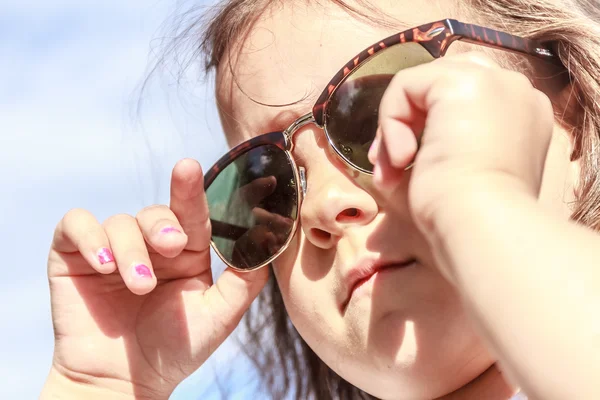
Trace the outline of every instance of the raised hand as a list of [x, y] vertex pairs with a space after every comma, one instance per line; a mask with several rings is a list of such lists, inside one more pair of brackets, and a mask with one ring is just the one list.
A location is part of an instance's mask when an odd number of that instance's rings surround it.
[[519, 73], [502, 69], [492, 61], [476, 53], [465, 53], [457, 56], [447, 57], [398, 73], [392, 81], [381, 102], [378, 136], [369, 155], [375, 165], [374, 180], [382, 188], [393, 188], [405, 174], [404, 169], [414, 160], [409, 191], [411, 210], [416, 222], [426, 234], [437, 225], [440, 220], [454, 213], [453, 205], [460, 205], [464, 198], [479, 191], [517, 191], [536, 198], [540, 188], [547, 152], [553, 132], [554, 115], [549, 98], [533, 86], [529, 79]]
[[227, 269], [213, 285], [210, 258], [210, 225], [201, 169], [197, 162], [184, 159], [173, 169], [170, 206], [154, 206], [143, 209], [137, 216], [117, 215], [100, 224], [88, 211], [72, 210], [57, 225], [48, 261], [55, 337], [55, 350], [52, 370], [42, 396], [50, 397], [59, 393], [116, 398], [160, 399], [168, 397], [176, 386], [203, 363], [235, 328], [245, 311], [264, 285], [268, 275], [267, 269], [245, 273], [240, 273]]

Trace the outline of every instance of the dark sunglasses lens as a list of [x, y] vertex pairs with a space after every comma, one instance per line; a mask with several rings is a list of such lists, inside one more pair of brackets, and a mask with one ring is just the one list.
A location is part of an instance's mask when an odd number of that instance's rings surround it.
[[286, 152], [273, 145], [265, 145], [250, 150], [236, 159], [219, 173], [206, 191], [212, 227], [212, 240], [216, 249], [224, 259], [237, 268], [244, 270], [254, 269], [265, 263], [278, 253], [287, 242], [292, 232], [297, 215], [298, 203], [298, 194], [293, 165]]
[[368, 151], [375, 137], [378, 124], [378, 110], [383, 95], [394, 75], [404, 69], [432, 61], [434, 57], [423, 47], [417, 43], [405, 43], [390, 47], [377, 53], [352, 72], [342, 84], [336, 88], [329, 100], [325, 114], [325, 128], [334, 147], [339, 154], [351, 164], [366, 171], [372, 172], [373, 166], [368, 159]]

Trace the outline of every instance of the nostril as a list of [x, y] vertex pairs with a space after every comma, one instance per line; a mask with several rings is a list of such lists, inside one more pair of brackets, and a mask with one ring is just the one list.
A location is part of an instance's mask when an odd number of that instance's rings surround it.
[[355, 217], [359, 215], [360, 213], [360, 211], [356, 208], [349, 208], [343, 212], [344, 215], [350, 217]]
[[314, 238], [320, 241], [326, 241], [330, 240], [331, 236], [332, 235], [328, 232], [317, 228], [313, 228], [312, 227], [311, 232]]
[[336, 219], [339, 222], [343, 222], [350, 219], [355, 219], [361, 216], [361, 212], [359, 209], [355, 208], [349, 208], [339, 213]]

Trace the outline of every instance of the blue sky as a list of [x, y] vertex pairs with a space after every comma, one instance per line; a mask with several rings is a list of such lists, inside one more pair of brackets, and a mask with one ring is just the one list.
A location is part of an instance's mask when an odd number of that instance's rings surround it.
[[[0, 397], [4, 399], [36, 399], [51, 364], [53, 341], [46, 274], [46, 258], [54, 227], [65, 212], [74, 207], [88, 208], [101, 220], [115, 213], [135, 213], [145, 205], [168, 202], [170, 168], [182, 157], [195, 157], [207, 168], [226, 148], [221, 133], [213, 103], [212, 88], [192, 79], [184, 90], [161, 80], [151, 85], [140, 116], [136, 113], [137, 88], [145, 75], [152, 44], [167, 16], [184, 3], [173, 0], [52, 0], [0, 0], [0, 175], [0, 186], [4, 188], [0, 206], [2, 277], [0, 281], [0, 355]], [[215, 376], [221, 377], [221, 386], [229, 389], [232, 398], [255, 396], [253, 375], [234, 342], [230, 340], [215, 356], [177, 390], [172, 399], [219, 398]]]

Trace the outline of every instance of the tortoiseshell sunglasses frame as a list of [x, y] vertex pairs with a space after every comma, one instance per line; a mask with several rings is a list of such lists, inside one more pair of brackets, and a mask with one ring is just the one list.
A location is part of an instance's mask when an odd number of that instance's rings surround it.
[[[456, 40], [526, 55], [562, 67], [562, 63], [551, 47], [540, 42], [515, 36], [507, 33], [451, 19], [446, 19], [406, 30], [388, 37], [367, 48], [354, 57], [336, 73], [321, 94], [310, 112], [295, 120], [287, 129], [259, 135], [234, 147], [217, 161], [205, 174], [204, 190], [208, 188], [219, 173], [238, 157], [257, 146], [273, 145], [287, 153], [296, 181], [302, 184], [298, 186], [298, 211], [299, 211], [304, 193], [299, 189], [307, 184], [298, 171], [292, 155], [293, 146], [292, 135], [304, 126], [313, 123], [324, 130], [330, 145], [336, 153], [348, 166], [357, 171], [369, 175], [373, 173], [352, 163], [336, 148], [327, 132], [325, 117], [328, 103], [336, 89], [358, 68], [371, 57], [384, 49], [406, 43], [418, 43], [425, 48], [434, 59], [443, 57], [451, 44]], [[262, 264], [250, 269], [242, 269], [242, 271], [254, 270], [269, 264], [287, 248], [297, 229], [297, 217], [288, 239], [280, 250]], [[226, 264], [235, 269], [240, 269], [226, 261], [212, 242], [212, 247]], [[215, 221], [215, 225], [223, 227], [223, 223]]]

